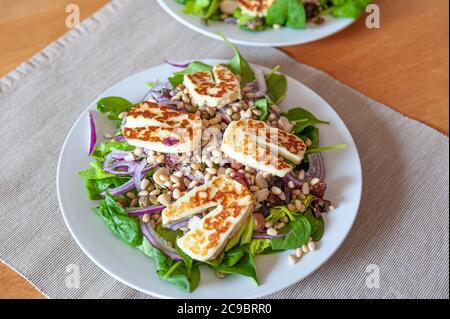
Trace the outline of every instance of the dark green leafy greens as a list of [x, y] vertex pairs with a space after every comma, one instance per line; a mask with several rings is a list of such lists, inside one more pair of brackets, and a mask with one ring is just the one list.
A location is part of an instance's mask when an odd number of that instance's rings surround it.
[[183, 83], [184, 75], [198, 72], [202, 72], [206, 71], [208, 72], [212, 71], [212, 67], [209, 65], [199, 61], [195, 61], [190, 63], [188, 67], [182, 71], [176, 72], [168, 79], [171, 84], [174, 88]]
[[278, 73], [275, 72], [277, 71], [273, 71], [266, 75], [265, 78], [267, 86], [267, 94], [271, 100], [274, 104], [279, 104], [284, 98], [286, 94], [287, 88], [287, 79], [285, 75]]
[[304, 29], [306, 26], [306, 14], [305, 9], [302, 2], [297, 0], [288, 0], [288, 13], [286, 25], [287, 26], [294, 29]]
[[295, 134], [299, 134], [306, 128], [310, 126], [314, 126], [318, 124], [329, 124], [329, 122], [318, 119], [310, 112], [300, 107], [290, 109], [287, 113], [283, 114], [290, 122], [294, 122], [296, 124], [292, 132]]
[[133, 104], [128, 100], [121, 97], [108, 97], [100, 99], [97, 103], [97, 108], [100, 112], [105, 114], [109, 120], [119, 120], [118, 115], [123, 112], [128, 112], [132, 108]]
[[241, 84], [245, 84], [251, 82], [255, 80], [254, 72], [249, 63], [244, 59], [239, 51], [236, 46], [229, 42], [227, 38], [220, 33], [217, 34], [222, 37], [225, 42], [232, 48], [234, 52], [234, 56], [227, 65], [230, 70], [235, 74], [240, 75], [240, 80]]
[[254, 105], [255, 107], [256, 108], [262, 112], [262, 113], [259, 118], [259, 120], [264, 121], [268, 118], [269, 114], [269, 101], [266, 98], [255, 101]]
[[303, 216], [307, 219], [311, 226], [311, 234], [312, 240], [316, 242], [321, 240], [322, 236], [323, 238], [324, 230], [325, 226], [323, 217], [321, 215], [317, 218], [314, 214], [312, 209], [308, 208], [304, 214]]
[[256, 268], [253, 258], [250, 254], [246, 253], [239, 261], [232, 266], [229, 266], [223, 263], [217, 266], [208, 265], [213, 271], [229, 274], [233, 274], [245, 276], [251, 278], [259, 286], [259, 280], [257, 275]]
[[135, 247], [141, 244], [143, 236], [141, 232], [138, 218], [129, 216], [123, 207], [119, 205], [109, 193], [106, 193], [105, 197], [96, 208], [93, 208], [93, 210], [115, 235], [123, 241], [131, 246]]
[[278, 238], [272, 240], [272, 250], [280, 250], [295, 249], [307, 243], [309, 238], [311, 234], [311, 226], [309, 222], [305, 217], [300, 215], [296, 215], [293, 220], [288, 223], [283, 230], [286, 236]]
[[323, 0], [322, 5], [324, 9], [323, 14], [330, 14], [338, 18], [353, 18], [355, 19], [360, 17], [364, 12], [366, 8], [369, 4], [373, 2], [372, 0]]
[[289, 0], [277, 0], [269, 9], [266, 18], [266, 24], [271, 26], [274, 25], [284, 25], [287, 20], [289, 3]]

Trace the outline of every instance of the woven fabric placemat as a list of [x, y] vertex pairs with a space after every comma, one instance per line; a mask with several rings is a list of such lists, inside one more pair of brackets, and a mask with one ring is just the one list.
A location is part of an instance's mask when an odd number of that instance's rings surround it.
[[[25, 277], [47, 296], [53, 298], [142, 298], [151, 297], [119, 283], [96, 266], [75, 243], [63, 221], [56, 195], [56, 164], [64, 139], [81, 111], [102, 91], [119, 81], [141, 70], [163, 63], [163, 59], [228, 58], [231, 52], [224, 43], [208, 39], [180, 25], [163, 12], [154, 0], [117, 0], [108, 5], [4, 78], [0, 79], [0, 156], [2, 165], [0, 195], [0, 259]], [[408, 118], [346, 86], [320, 71], [295, 61], [276, 49], [242, 48], [242, 52], [250, 62], [271, 67], [280, 64], [283, 71], [316, 91], [336, 110], [351, 131], [360, 152], [364, 177], [364, 190], [358, 218], [346, 242], [328, 262], [306, 279], [267, 297], [274, 298], [449, 298], [449, 194], [448, 181], [449, 173], [448, 138], [431, 128]], [[380, 289], [366, 288], [366, 267], [371, 264], [378, 265], [380, 272]], [[81, 274], [81, 287], [71, 290], [66, 284], [69, 264], [78, 264]]]

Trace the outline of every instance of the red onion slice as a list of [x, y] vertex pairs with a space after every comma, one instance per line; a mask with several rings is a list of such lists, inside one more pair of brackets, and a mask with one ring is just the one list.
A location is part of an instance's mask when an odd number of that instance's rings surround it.
[[161, 205], [159, 206], [154, 206], [143, 208], [130, 209], [126, 209], [127, 213], [131, 216], [142, 216], [146, 214], [152, 214], [161, 212], [161, 211], [166, 207]]
[[190, 218], [185, 218], [185, 219], [175, 222], [171, 224], [166, 225], [166, 229], [167, 228], [171, 230], [176, 230], [180, 228], [185, 227], [187, 226]]
[[90, 134], [90, 142], [89, 151], [89, 155], [91, 155], [93, 151], [97, 140], [96, 131], [95, 121], [93, 116], [92, 112], [89, 112], [89, 116]]
[[323, 181], [325, 180], [326, 174], [326, 170], [323, 156], [319, 153], [313, 153], [308, 155], [309, 161], [309, 168], [307, 172], [306, 173], [306, 177], [307, 179], [318, 178]]
[[303, 183], [299, 180], [291, 173], [288, 174], [283, 177], [283, 181], [286, 185], [290, 182], [292, 181], [294, 184], [294, 189], [301, 189]]
[[[135, 187], [133, 179], [131, 179], [131, 180], [116, 188], [106, 190], [113, 196], [117, 196], [122, 194], [131, 190]], [[103, 197], [105, 196], [105, 192], [103, 192], [99, 194]]]
[[121, 142], [126, 141], [126, 137], [122, 135], [117, 135], [119, 136], [115, 136], [114, 139], [116, 141], [117, 141]]
[[175, 67], [184, 68], [188, 67], [190, 63], [179, 62], [170, 60], [169, 59], [165, 59], [165, 62]]
[[177, 261], [181, 261], [182, 259], [178, 254], [174, 248], [169, 245], [166, 241], [159, 236], [156, 232], [149, 224], [150, 223], [144, 223], [140, 217], [140, 222], [141, 230], [146, 239], [156, 248], [160, 250], [169, 258]]
[[137, 191], [141, 191], [141, 184], [143, 177], [144, 179], [145, 174], [143, 174], [144, 169], [147, 164], [146, 159], [144, 159], [139, 162], [135, 168], [135, 170], [133, 178], [134, 184]]

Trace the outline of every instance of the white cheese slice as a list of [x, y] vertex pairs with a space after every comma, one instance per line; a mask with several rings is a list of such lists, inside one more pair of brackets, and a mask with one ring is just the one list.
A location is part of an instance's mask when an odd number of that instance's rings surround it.
[[123, 128], [123, 134], [126, 138], [129, 144], [137, 147], [141, 147], [155, 151], [165, 153], [184, 153], [193, 151], [201, 147], [202, 122], [200, 117], [194, 114], [180, 112], [172, 109], [166, 106], [158, 105], [151, 102], [144, 102], [132, 108], [126, 118], [126, 122]]
[[241, 99], [241, 93], [239, 80], [233, 72], [229, 70], [226, 66], [220, 64], [214, 66], [212, 73], [207, 71], [203, 72], [198, 72], [185, 75], [183, 83], [187, 89], [191, 97], [198, 106], [206, 106], [219, 108], [234, 101]]
[[193, 224], [191, 229], [187, 233], [177, 240], [177, 245], [181, 250], [194, 259], [201, 261], [206, 261], [211, 260], [217, 257], [225, 247], [228, 242], [243, 225], [253, 210], [253, 197], [251, 193], [245, 186], [225, 175], [221, 175], [212, 179], [203, 185], [192, 190], [162, 211], [162, 223], [165, 225], [184, 219], [213, 208], [210, 212], [205, 215], [201, 220]]

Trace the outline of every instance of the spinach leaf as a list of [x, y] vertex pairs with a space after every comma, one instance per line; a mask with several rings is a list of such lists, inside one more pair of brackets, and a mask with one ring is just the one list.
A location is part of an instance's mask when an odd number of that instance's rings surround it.
[[165, 280], [186, 291], [191, 292], [198, 286], [200, 279], [200, 273], [198, 265], [192, 265], [189, 276], [186, 264], [182, 262], [175, 262], [167, 257], [159, 250], [151, 245], [146, 238], [143, 238], [141, 245], [136, 247], [146, 255], [150, 257], [155, 261], [156, 271], [160, 279]]
[[213, 266], [209, 265], [210, 268], [215, 271], [230, 274], [235, 274], [249, 277], [254, 280], [254, 281], [258, 286], [259, 282], [257, 275], [256, 266], [251, 255], [246, 253], [237, 263], [232, 266], [228, 266], [221, 264], [218, 266]]
[[212, 0], [209, 5], [203, 17], [205, 19], [209, 19], [219, 10], [220, 0]]
[[311, 143], [311, 148], [315, 148], [319, 146], [319, 128], [312, 126], [308, 126], [301, 131], [302, 132], [294, 133], [299, 137], [304, 141], [308, 138], [311, 140], [312, 144]]
[[255, 80], [254, 72], [249, 64], [242, 56], [237, 47], [232, 44], [222, 33], [216, 33], [222, 37], [225, 42], [233, 49], [235, 55], [230, 61], [227, 66], [232, 72], [240, 76], [240, 80], [241, 84], [245, 84], [251, 82]]
[[331, 0], [331, 5], [322, 13], [330, 13], [334, 16], [340, 18], [353, 18], [355, 19], [360, 17], [364, 12], [367, 6], [374, 1], [370, 0]]
[[278, 0], [269, 8], [265, 21], [267, 25], [272, 25], [276, 24], [280, 25], [284, 25], [287, 19], [288, 13], [289, 0]]
[[240, 8], [238, 8], [233, 14], [234, 17], [237, 21], [238, 26], [242, 26], [256, 18], [254, 17], [249, 15], [243, 14]]
[[180, 230], [173, 230], [163, 227], [162, 224], [157, 224], [155, 230], [159, 236], [165, 240], [173, 245], [175, 245], [177, 237], [181, 237], [183, 234], [184, 233]]
[[241, 245], [249, 244], [251, 242], [253, 234], [254, 226], [254, 219], [253, 214], [251, 214], [248, 219], [247, 223], [244, 228], [240, 241]]
[[266, 249], [271, 247], [271, 240], [269, 239], [253, 239], [250, 244], [248, 250], [250, 254], [254, 256], [257, 255], [262, 254]]
[[201, 15], [206, 8], [210, 5], [211, 0], [187, 0], [184, 8], [182, 12], [186, 14]]
[[254, 104], [256, 108], [262, 112], [261, 117], [260, 115], [259, 120], [264, 121], [268, 118], [269, 114], [269, 110], [268, 112], [269, 107], [269, 103], [267, 99], [258, 99]]
[[212, 67], [202, 62], [197, 61], [193, 61], [195, 62], [190, 63], [188, 67], [182, 71], [176, 72], [170, 77], [168, 79], [171, 84], [174, 88], [183, 83], [184, 75], [199, 72], [208, 72], [212, 71]]
[[286, 236], [278, 238], [272, 239], [272, 250], [282, 250], [295, 249], [307, 243], [309, 238], [311, 234], [311, 226], [309, 222], [305, 217], [296, 215], [294, 219], [287, 224], [283, 229]]
[[293, 134], [298, 134], [302, 132], [305, 128], [309, 126], [313, 126], [319, 124], [329, 124], [329, 122], [318, 119], [310, 112], [300, 107], [295, 108], [291, 109], [283, 115], [291, 122], [297, 123], [296, 124], [293, 130]]
[[304, 6], [302, 2], [303, 1], [295, 0], [288, 0], [288, 15], [286, 25], [291, 28], [296, 29], [304, 29], [306, 26], [306, 14]]
[[191, 274], [192, 269], [193, 265], [193, 259], [188, 255], [181, 249], [175, 244], [176, 250], [183, 260], [185, 264], [187, 276], [190, 276]]
[[317, 242], [318, 241], [323, 237], [324, 231], [325, 226], [323, 217], [319, 215], [319, 218], [315, 217], [315, 216], [311, 208], [308, 208], [304, 214], [304, 216], [309, 222], [311, 226], [311, 236], [313, 240], [313, 241]]
[[141, 232], [138, 218], [128, 216], [125, 210], [122, 206], [118, 205], [114, 198], [108, 193], [106, 193], [105, 200], [101, 201], [99, 205], [95, 208], [93, 210], [118, 238], [131, 246], [136, 247], [142, 243], [143, 236]]
[[287, 207], [288, 206], [277, 206], [270, 209], [270, 214], [266, 217], [266, 221], [278, 222], [282, 217], [287, 216], [290, 220], [294, 220], [295, 218], [294, 214], [297, 212], [290, 211]]
[[275, 73], [271, 73], [267, 75], [266, 74], [265, 78], [267, 86], [267, 95], [269, 96], [271, 100], [274, 104], [278, 104], [284, 99], [287, 89], [287, 78], [283, 74]]
[[246, 254], [247, 250], [247, 245], [243, 245], [245, 246], [239, 246], [232, 249], [224, 254], [222, 261], [220, 264], [226, 266], [231, 267], [233, 266]]
[[125, 141], [119, 142], [121, 141], [107, 141], [109, 142], [99, 144], [95, 147], [93, 152], [90, 156], [98, 161], [103, 162], [106, 155], [110, 153], [113, 150], [131, 151], [135, 149], [135, 147], [130, 145]]
[[121, 97], [105, 97], [107, 98], [100, 99], [97, 103], [97, 109], [102, 113], [106, 114], [109, 120], [119, 120], [118, 115], [123, 112], [128, 112], [132, 108], [133, 104], [129, 101]]

